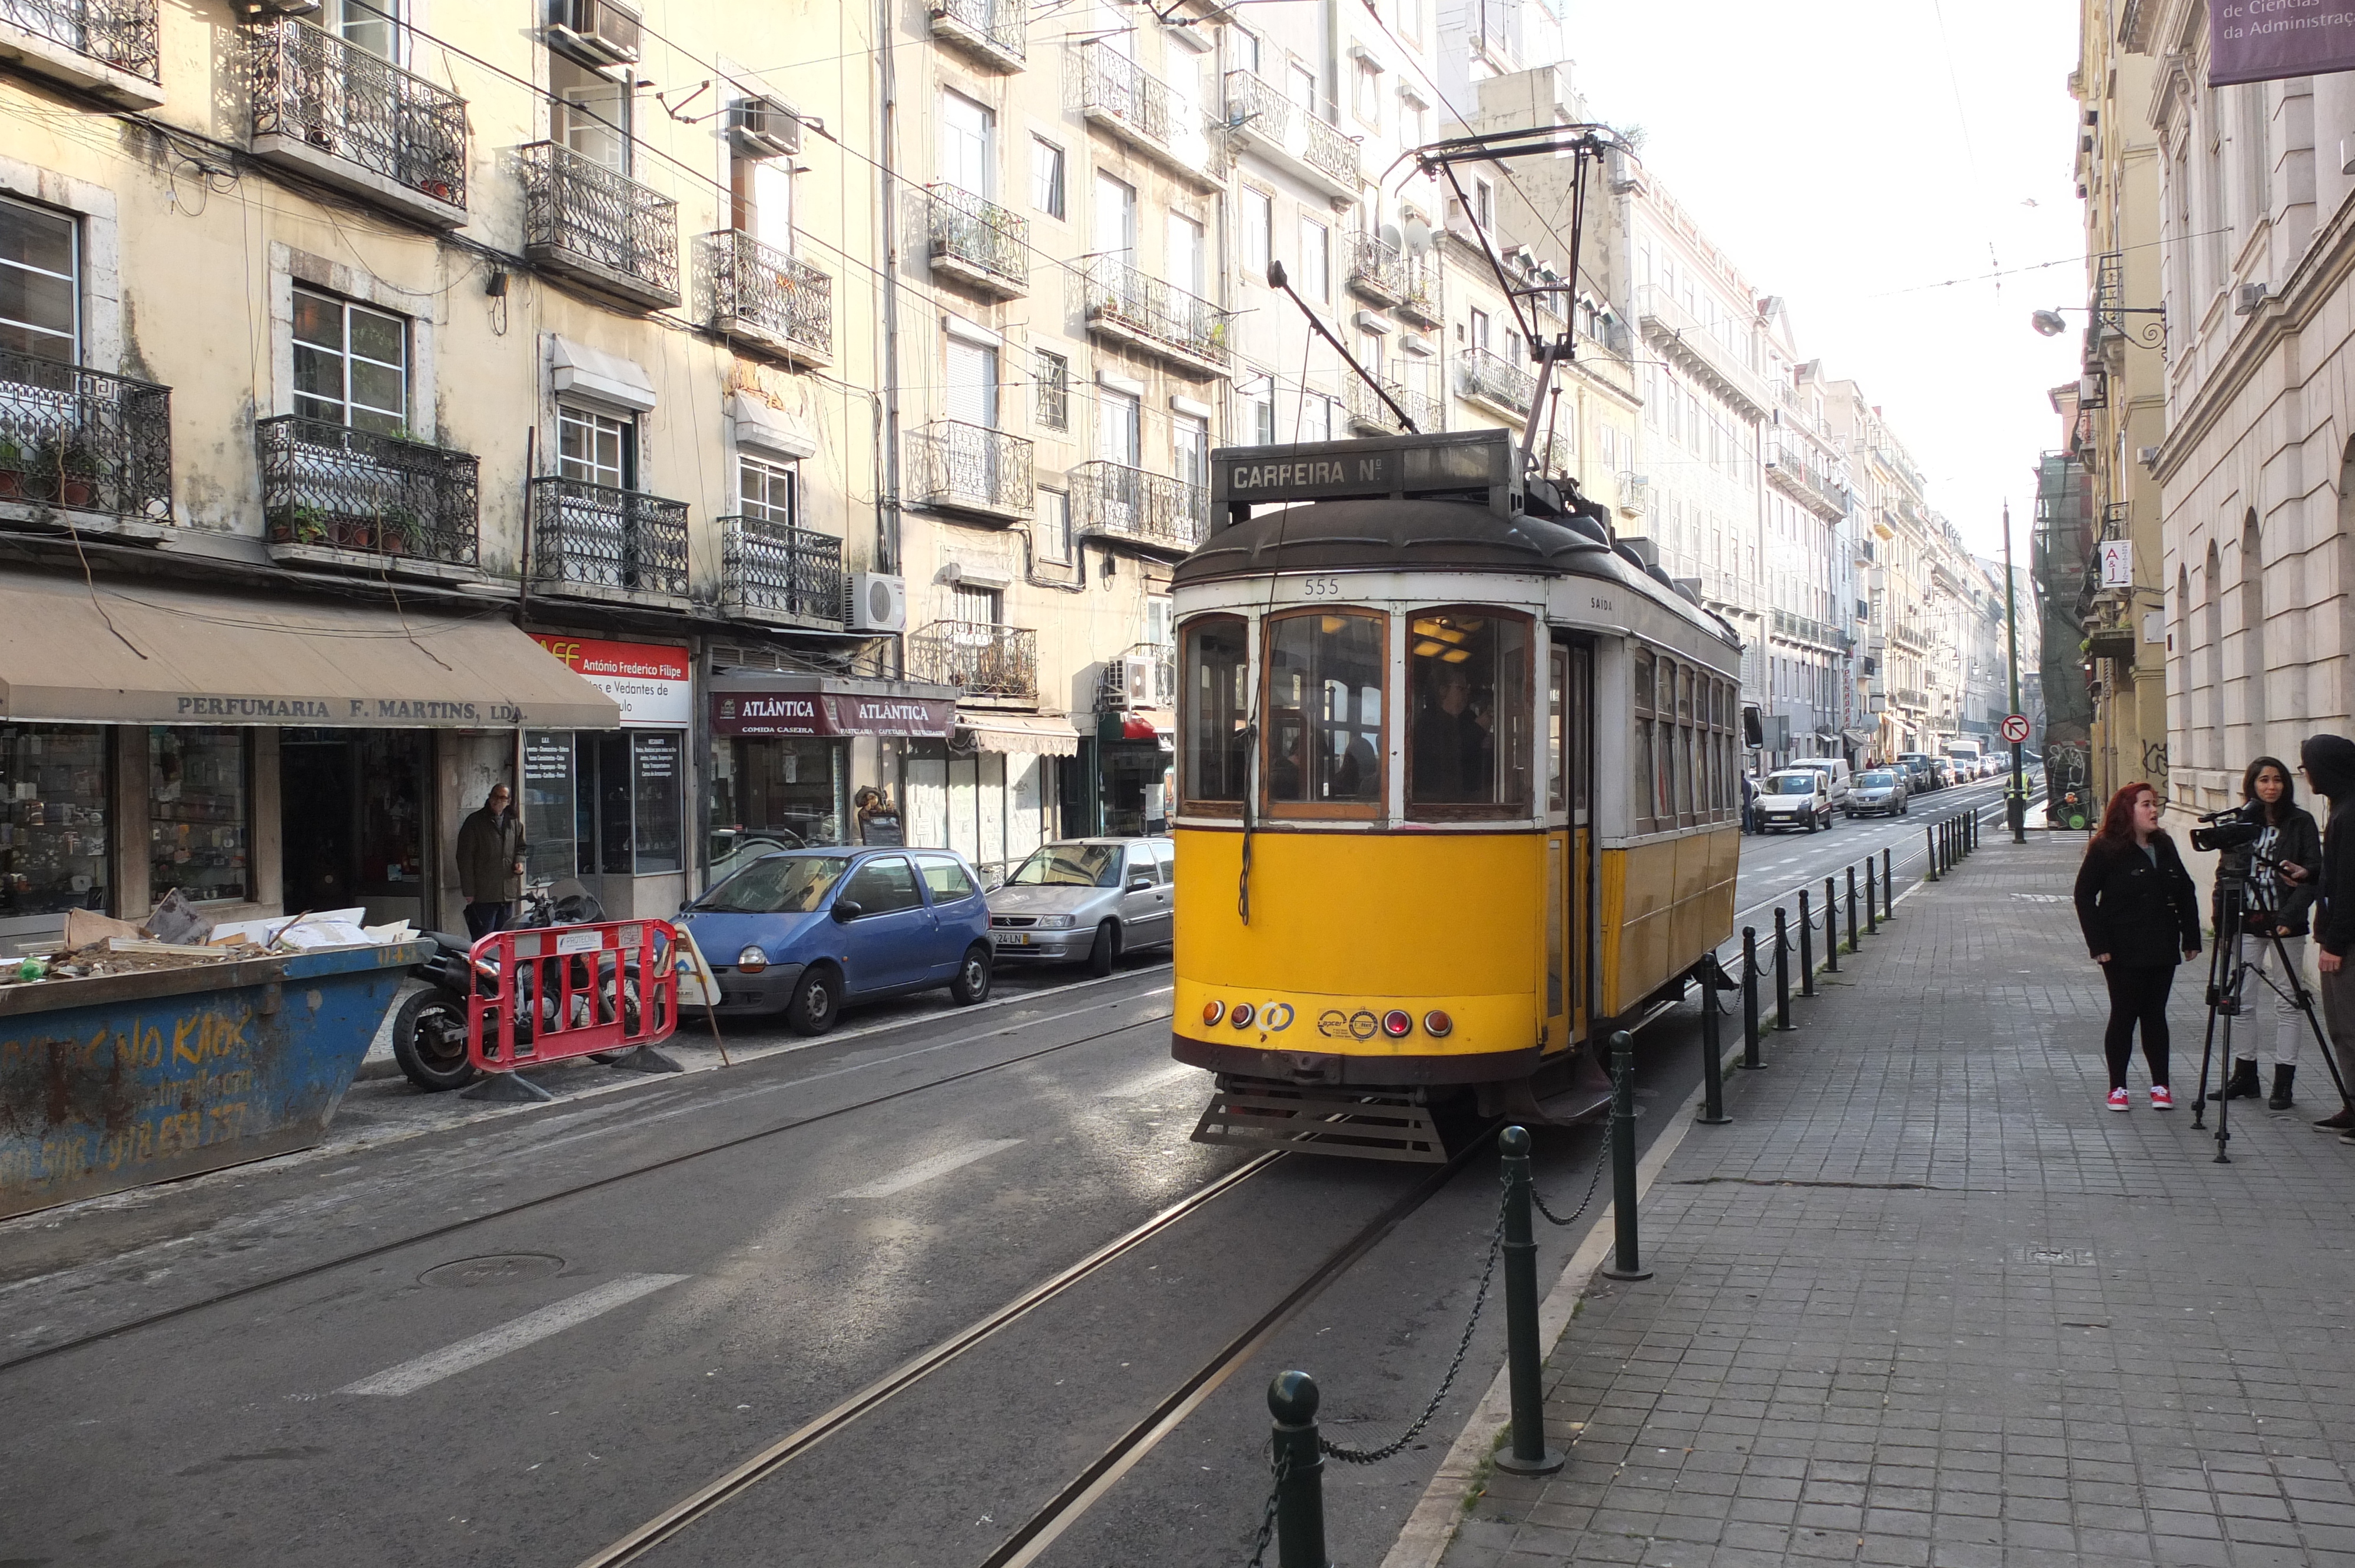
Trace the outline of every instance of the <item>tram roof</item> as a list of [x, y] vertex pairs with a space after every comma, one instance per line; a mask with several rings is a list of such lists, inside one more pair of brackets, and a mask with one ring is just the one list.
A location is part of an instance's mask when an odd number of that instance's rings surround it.
[[1560, 523], [1518, 512], [1504, 516], [1479, 503], [1431, 500], [1359, 499], [1324, 501], [1260, 513], [1220, 527], [1174, 568], [1173, 585], [1182, 587], [1274, 573], [1370, 570], [1529, 574], [1598, 578], [1631, 588], [1720, 636], [1733, 636], [1723, 620], [1693, 605], [1604, 544]]

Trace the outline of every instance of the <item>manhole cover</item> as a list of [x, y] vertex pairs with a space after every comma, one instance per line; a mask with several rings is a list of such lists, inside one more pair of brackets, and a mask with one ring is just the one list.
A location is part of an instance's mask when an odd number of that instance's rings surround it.
[[553, 1255], [529, 1254], [502, 1254], [456, 1260], [428, 1270], [420, 1277], [421, 1283], [435, 1286], [467, 1287], [500, 1284], [550, 1276], [561, 1271], [565, 1260]]

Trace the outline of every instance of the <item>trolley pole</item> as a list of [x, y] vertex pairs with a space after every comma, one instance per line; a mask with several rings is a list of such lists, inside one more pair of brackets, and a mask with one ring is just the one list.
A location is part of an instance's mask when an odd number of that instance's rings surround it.
[[[2009, 713], [2020, 713], [2019, 652], [2015, 581], [2008, 499], [2003, 507], [2004, 556], [2005, 559], [2007, 633], [2009, 652]], [[2010, 742], [2010, 782], [2006, 800], [2007, 821], [2016, 843], [2025, 843], [2025, 799], [2022, 742]]]

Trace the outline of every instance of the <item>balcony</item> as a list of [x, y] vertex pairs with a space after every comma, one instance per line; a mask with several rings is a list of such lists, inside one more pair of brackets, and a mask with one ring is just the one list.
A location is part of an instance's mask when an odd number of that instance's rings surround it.
[[719, 606], [722, 614], [730, 619], [771, 625], [840, 628], [844, 620], [844, 581], [839, 538], [757, 516], [731, 515], [719, 519], [722, 554]]
[[155, 525], [170, 524], [171, 444], [168, 389], [11, 350], [0, 350], [0, 514], [37, 520], [56, 510], [91, 514]]
[[289, 16], [244, 30], [252, 86], [252, 153], [265, 162], [287, 167], [436, 228], [457, 228], [466, 221], [467, 107], [464, 99], [334, 34]]
[[929, 221], [932, 270], [997, 298], [1009, 299], [1027, 295], [1029, 244], [1028, 219], [952, 185], [939, 184], [930, 186]]
[[1347, 287], [1371, 304], [1385, 308], [1396, 306], [1407, 296], [1408, 267], [1404, 255], [1370, 234], [1354, 233], [1349, 237]]
[[1211, 162], [1211, 150], [1198, 107], [1188, 105], [1162, 82], [1098, 37], [1082, 42], [1078, 53], [1078, 106], [1082, 116], [1186, 179], [1207, 189], [1222, 183]]
[[1926, 710], [1930, 705], [1930, 697], [1928, 693], [1920, 689], [1898, 688], [1890, 691], [1887, 694], [1897, 706], [1917, 710]]
[[[1391, 435], [1406, 433], [1392, 408], [1360, 378], [1352, 377], [1348, 387], [1348, 420], [1353, 430], [1365, 435]], [[1406, 411], [1420, 433], [1436, 433], [1445, 429], [1444, 404], [1439, 400], [1384, 378], [1380, 386]]]
[[586, 286], [646, 309], [669, 308], [681, 303], [676, 202], [559, 143], [542, 141], [517, 150], [525, 197], [525, 252], [534, 262]]
[[703, 295], [706, 325], [734, 342], [752, 345], [806, 369], [831, 364], [831, 276], [802, 260], [765, 245], [741, 231], [726, 230], [699, 237], [696, 248], [698, 285]]
[[1026, 7], [1023, 0], [934, 0], [930, 12], [932, 37], [986, 67], [1003, 72], [1018, 72], [1026, 68]]
[[1035, 702], [1038, 695], [1036, 630], [975, 622], [936, 621], [906, 637], [905, 668], [910, 680], [954, 686], [963, 695], [1018, 702]]
[[1426, 330], [1434, 330], [1444, 325], [1440, 260], [1435, 254], [1406, 258], [1402, 291], [1395, 308], [1397, 316], [1410, 323]]
[[1817, 516], [1828, 521], [1838, 521], [1847, 514], [1847, 493], [1815, 464], [1805, 448], [1785, 437], [1768, 448], [1766, 471], [1768, 480]]
[[1108, 537], [1176, 558], [1190, 552], [1207, 534], [1208, 492], [1203, 486], [1110, 461], [1090, 461], [1074, 466], [1069, 473], [1073, 525], [1082, 535]]
[[924, 425], [911, 435], [914, 503], [935, 509], [963, 514], [995, 522], [1017, 522], [1031, 516], [1035, 503], [1033, 442], [1001, 430], [961, 421], [944, 420]]
[[372, 573], [389, 568], [432, 577], [471, 577], [478, 564], [478, 464], [474, 455], [317, 419], [284, 415], [256, 422], [265, 534], [272, 558], [352, 567]]
[[1723, 397], [1753, 419], [1766, 419], [1773, 412], [1774, 398], [1764, 378], [1746, 363], [1736, 349], [1710, 332], [1698, 317], [1689, 313], [1661, 286], [1647, 284], [1637, 288], [1637, 314], [1641, 331], [1657, 344], [1674, 365], [1705, 380]]
[[615, 487], [555, 476], [541, 476], [530, 481], [530, 581], [535, 592], [671, 609], [685, 609], [688, 592], [687, 503]]
[[1771, 611], [1769, 623], [1774, 635], [1827, 649], [1844, 649], [1843, 635], [1829, 625], [1793, 612], [1776, 609]]
[[1085, 315], [1090, 329], [1154, 355], [1197, 377], [1225, 376], [1229, 367], [1227, 314], [1208, 302], [1108, 256], [1097, 256], [1084, 262]]
[[1457, 357], [1457, 395], [1516, 421], [1527, 418], [1536, 394], [1536, 381], [1532, 376], [1506, 358], [1485, 348], [1473, 347]]
[[1278, 89], [1249, 70], [1227, 71], [1224, 79], [1225, 120], [1229, 134], [1238, 147], [1252, 151], [1335, 201], [1356, 201], [1361, 194], [1359, 143], [1311, 111], [1287, 99]]
[[149, 109], [163, 103], [157, 0], [0, 0], [0, 57], [27, 72], [94, 95], [124, 109]]

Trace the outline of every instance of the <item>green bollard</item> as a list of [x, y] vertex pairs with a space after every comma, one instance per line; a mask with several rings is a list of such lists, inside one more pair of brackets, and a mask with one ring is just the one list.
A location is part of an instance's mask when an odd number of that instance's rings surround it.
[[1273, 1459], [1276, 1471], [1278, 1562], [1280, 1568], [1331, 1568], [1326, 1548], [1321, 1491], [1322, 1457], [1316, 1421], [1320, 1395], [1310, 1375], [1302, 1371], [1280, 1372], [1268, 1387], [1267, 1403], [1273, 1418]]
[[1632, 1281], [1646, 1279], [1653, 1276], [1641, 1266], [1637, 1219], [1636, 1166], [1632, 1034], [1623, 1029], [1609, 1036], [1614, 1062], [1614, 1094], [1611, 1125], [1615, 1244], [1614, 1263], [1601, 1271], [1606, 1277]]
[[1547, 1475], [1561, 1469], [1566, 1456], [1548, 1449], [1545, 1439], [1535, 1244], [1531, 1209], [1530, 1137], [1522, 1127], [1509, 1126], [1498, 1136], [1506, 1194], [1503, 1234], [1511, 1425], [1511, 1446], [1495, 1459], [1496, 1467], [1518, 1475]]

